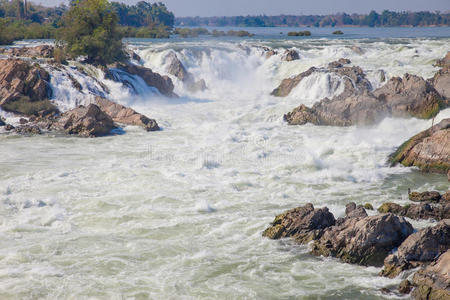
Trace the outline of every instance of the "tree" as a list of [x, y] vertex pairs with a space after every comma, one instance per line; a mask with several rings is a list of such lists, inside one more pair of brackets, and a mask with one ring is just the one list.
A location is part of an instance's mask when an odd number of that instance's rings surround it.
[[127, 57], [122, 41], [122, 35], [119, 30], [118, 25], [118, 17], [107, 0], [72, 0], [70, 4], [70, 9], [63, 18], [58, 40], [58, 44], [62, 44], [65, 48], [68, 54], [75, 57], [83, 56], [87, 58], [87, 62], [102, 65], [125, 60]]

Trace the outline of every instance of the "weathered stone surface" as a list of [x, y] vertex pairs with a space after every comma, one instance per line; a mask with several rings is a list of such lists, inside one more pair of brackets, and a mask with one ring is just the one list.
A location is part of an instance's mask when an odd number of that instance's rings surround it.
[[193, 75], [189, 72], [178, 58], [174, 52], [170, 52], [165, 59], [170, 61], [167, 71], [170, 74], [176, 77], [185, 84], [188, 89], [195, 92], [198, 91], [202, 91], [206, 89], [206, 82], [202, 79], [196, 82]]
[[345, 215], [346, 213], [346, 218], [363, 218], [368, 216], [367, 213], [362, 205], [357, 206], [354, 202], [352, 202], [346, 205]]
[[[151, 69], [136, 65], [128, 63], [129, 64], [121, 64], [117, 63], [110, 66], [110, 68], [115, 68], [123, 71], [133, 75], [136, 75], [142, 78], [148, 86], [154, 87], [158, 89], [160, 93], [169, 97], [178, 97], [173, 91], [174, 87], [172, 80], [167, 76], [162, 76], [159, 74], [152, 71]], [[106, 76], [110, 79], [117, 80], [117, 78], [111, 74], [106, 69]]]
[[306, 71], [295, 76], [291, 78], [284, 79], [279, 86], [274, 90], [270, 93], [274, 96], [280, 97], [284, 97], [288, 95], [302, 80], [318, 70], [317, 68], [312, 67]]
[[437, 226], [425, 228], [417, 232], [410, 235], [399, 247], [397, 253], [389, 255], [384, 262], [384, 268], [381, 273], [383, 276], [392, 277], [398, 276], [402, 271], [415, 268], [425, 263], [432, 262], [443, 253], [450, 248], [450, 220], [447, 219], [439, 222]]
[[287, 49], [284, 54], [282, 59], [289, 62], [289, 61], [293, 61], [301, 59], [300, 58], [299, 54], [293, 49]]
[[440, 220], [450, 218], [450, 203], [436, 204], [422, 203], [403, 206], [393, 203], [387, 202], [378, 208], [379, 213], [392, 213], [400, 216], [404, 216], [412, 219], [419, 220], [425, 220], [429, 219]]
[[354, 45], [351, 48], [351, 50], [355, 52], [355, 53], [360, 55], [364, 54], [364, 50], [361, 47]]
[[450, 97], [450, 66], [445, 69], [443, 69], [437, 72], [431, 81], [432, 84], [435, 89], [442, 97], [442, 98], [446, 100], [443, 104], [444, 106], [448, 106], [449, 105]]
[[450, 118], [443, 120], [438, 124], [416, 135], [400, 146], [390, 157], [390, 161], [393, 165], [400, 163], [406, 166], [415, 166], [426, 172], [448, 173], [450, 169]]
[[0, 52], [1, 53], [5, 55], [16, 57], [26, 57], [49, 58], [53, 58], [54, 54], [54, 47], [49, 45], [38, 45], [40, 46], [30, 47], [14, 47], [6, 49], [1, 49]]
[[143, 128], [148, 131], [156, 131], [160, 129], [156, 121], [136, 112], [132, 109], [116, 103], [101, 97], [96, 97], [95, 101], [99, 108], [109, 116], [111, 117], [114, 122], [129, 125], [139, 126]]
[[416, 202], [439, 202], [441, 199], [441, 195], [439, 192], [435, 191], [428, 191], [424, 192], [413, 192], [409, 194], [409, 200]]
[[94, 137], [108, 135], [114, 127], [113, 119], [105, 113], [95, 104], [90, 104], [87, 106], [81, 106], [66, 112], [60, 118], [53, 126], [56, 129], [64, 130], [67, 134], [74, 134], [85, 137]]
[[448, 51], [446, 55], [443, 59], [438, 60], [435, 65], [442, 68], [449, 68], [450, 66], [450, 51]]
[[441, 109], [447, 106], [440, 96], [430, 83], [425, 80], [421, 77], [415, 75], [405, 74], [403, 78], [397, 77], [392, 78], [383, 86], [373, 92], [374, 96], [386, 103], [386, 105], [391, 109], [392, 116], [403, 117], [407, 117], [411, 116], [426, 119], [436, 116]]
[[413, 226], [403, 218], [390, 214], [383, 214], [375, 216], [360, 218], [347, 218], [338, 225], [327, 228], [319, 239], [314, 241], [312, 249], [312, 253], [316, 255], [331, 256], [339, 258], [345, 262], [363, 265], [382, 266], [385, 258], [392, 250], [400, 245], [409, 235], [413, 233]]
[[443, 254], [442, 254], [438, 261], [418, 271], [413, 278], [413, 283], [416, 287], [412, 293], [412, 298], [419, 300], [439, 300], [450, 299], [450, 250], [448, 250]]
[[413, 287], [410, 281], [406, 279], [400, 283], [400, 284], [398, 289], [401, 294], [409, 294], [411, 291]]
[[271, 226], [264, 231], [263, 236], [273, 239], [277, 239], [289, 237], [293, 238], [300, 243], [306, 243], [319, 237], [322, 233], [324, 229], [335, 224], [335, 219], [332, 213], [328, 212], [328, 208], [315, 209], [312, 204], [306, 204], [305, 206], [296, 208], [277, 216]]
[[51, 93], [51, 89], [48, 83], [50, 76], [46, 71], [36, 64], [32, 65], [22, 60], [15, 59], [0, 60], [0, 107], [4, 110], [24, 114], [31, 114], [36, 113], [42, 110], [57, 110], [48, 100]]

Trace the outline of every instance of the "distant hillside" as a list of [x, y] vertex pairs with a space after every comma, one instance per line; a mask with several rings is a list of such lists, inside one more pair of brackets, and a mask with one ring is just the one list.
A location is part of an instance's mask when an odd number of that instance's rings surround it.
[[175, 26], [217, 26], [221, 27], [226, 26], [255, 27], [298, 27], [302, 26], [321, 27], [348, 26], [375, 27], [415, 26], [450, 26], [450, 13], [430, 12], [396, 12], [385, 10], [380, 14], [372, 10], [368, 15], [358, 14], [348, 14], [344, 13], [332, 15], [303, 15], [299, 16], [291, 15], [267, 16], [263, 15], [259, 16], [244, 16], [222, 17], [183, 17], [175, 19]]

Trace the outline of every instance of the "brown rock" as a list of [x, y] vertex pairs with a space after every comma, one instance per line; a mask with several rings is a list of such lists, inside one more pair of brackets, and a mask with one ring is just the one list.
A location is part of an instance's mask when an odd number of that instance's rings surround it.
[[54, 54], [54, 47], [49, 45], [38, 45], [40, 46], [30, 47], [14, 47], [7, 49], [4, 50], [2, 54], [15, 57], [32, 57], [49, 58], [53, 58]]
[[182, 63], [178, 58], [174, 52], [170, 52], [166, 59], [170, 61], [169, 68], [168, 66], [167, 72], [172, 75], [176, 77], [186, 85], [188, 89], [194, 92], [198, 91], [202, 91], [206, 89], [206, 82], [202, 79], [196, 82], [193, 75], [189, 72], [187, 70]]
[[442, 68], [446, 68], [450, 67], [450, 51], [448, 51], [446, 55], [443, 59], [438, 60], [435, 65]]
[[288, 49], [290, 50], [286, 50], [283, 56], [283, 60], [288, 61], [288, 62], [291, 61], [299, 60], [300, 58], [299, 54], [293, 49]]
[[278, 87], [273, 91], [272, 91], [271, 95], [279, 97], [284, 97], [288, 95], [302, 80], [318, 70], [319, 69], [317, 69], [313, 67], [306, 71], [296, 76], [291, 78], [285, 79], [281, 82], [280, 86]]
[[113, 120], [96, 105], [95, 104], [91, 104], [86, 107], [82, 106], [65, 112], [54, 126], [57, 129], [61, 129], [70, 134], [76, 134], [85, 137], [94, 137], [108, 135], [114, 127]]
[[378, 210], [381, 213], [392, 213], [401, 216], [405, 216], [412, 219], [417, 220], [425, 220], [429, 219], [440, 220], [450, 218], [450, 203], [436, 204], [422, 203], [403, 206], [393, 203], [388, 202], [379, 207]]
[[142, 127], [148, 131], [155, 131], [159, 130], [159, 127], [155, 120], [149, 118], [143, 115], [138, 113], [132, 109], [116, 103], [101, 97], [96, 97], [95, 101], [99, 108], [109, 116], [111, 117], [114, 122], [129, 125], [139, 126]]
[[426, 172], [448, 173], [450, 169], [450, 118], [443, 120], [438, 124], [429, 129], [426, 130], [413, 137], [398, 148], [396, 152], [391, 155], [389, 159], [392, 165], [400, 163], [406, 166], [415, 166]]
[[326, 207], [319, 209], [314, 209], [313, 204], [306, 204], [305, 206], [296, 208], [288, 211], [276, 217], [271, 227], [270, 227], [264, 231], [263, 236], [273, 239], [277, 239], [289, 237], [293, 238], [300, 243], [306, 243], [320, 236], [324, 229], [335, 224], [335, 219], [332, 213], [330, 213]]
[[444, 194], [443, 194], [441, 198], [441, 202], [450, 202], [450, 190], [449, 190]]
[[331, 256], [339, 258], [345, 262], [363, 265], [382, 266], [385, 258], [392, 250], [400, 245], [409, 235], [413, 233], [413, 226], [403, 218], [390, 214], [384, 214], [375, 216], [362, 218], [347, 218], [340, 224], [325, 229], [323, 235], [313, 243], [312, 253], [316, 255]]
[[409, 200], [416, 202], [439, 202], [441, 198], [441, 194], [439, 192], [435, 191], [428, 191], [420, 193], [418, 192], [413, 192], [409, 194]]
[[354, 202], [352, 202], [347, 205], [346, 206], [345, 215], [346, 213], [346, 218], [363, 218], [368, 216], [366, 211], [363, 206], [359, 205], [358, 207]]
[[441, 105], [446, 106], [450, 105], [449, 104], [450, 98], [450, 66], [445, 69], [443, 69], [437, 72], [431, 81], [435, 89], [442, 97], [443, 98], [448, 100]]
[[439, 300], [450, 299], [450, 250], [448, 250], [443, 254], [442, 254], [438, 261], [418, 271], [413, 278], [413, 283], [416, 287], [412, 293], [412, 298], [419, 300]]
[[392, 254], [387, 257], [384, 262], [384, 268], [381, 273], [381, 275], [389, 277], [397, 277], [402, 271], [415, 268], [425, 263], [432, 262], [439, 256], [450, 248], [450, 220], [443, 220], [437, 226], [425, 228], [417, 232], [412, 234], [400, 245], [396, 254]]
[[398, 289], [401, 294], [409, 294], [411, 291], [413, 287], [410, 281], [406, 279], [402, 281], [399, 286], [399, 289]]

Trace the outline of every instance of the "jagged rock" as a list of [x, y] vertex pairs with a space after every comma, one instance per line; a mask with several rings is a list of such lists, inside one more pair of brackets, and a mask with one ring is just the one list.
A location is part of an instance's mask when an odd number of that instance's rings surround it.
[[346, 218], [363, 218], [368, 216], [367, 213], [362, 205], [357, 206], [354, 202], [352, 202], [346, 205], [345, 215], [346, 213]]
[[35, 125], [22, 125], [24, 126], [15, 127], [14, 131], [19, 134], [31, 135], [35, 135], [40, 134], [42, 133], [39, 127]]
[[19, 123], [23, 125], [24, 124], [28, 123], [28, 120], [24, 118], [20, 118], [19, 121]]
[[328, 64], [328, 68], [330, 69], [335, 68], [340, 68], [344, 65], [350, 64], [352, 62], [348, 59], [342, 58], [337, 61], [332, 62]]
[[134, 51], [130, 50], [127, 51], [127, 52], [131, 59], [136, 61], [139, 62], [142, 60], [140, 56]]
[[410, 235], [399, 247], [397, 253], [389, 255], [384, 262], [384, 268], [381, 273], [381, 275], [393, 278], [397, 276], [402, 272], [406, 270], [415, 268], [425, 263], [432, 262], [443, 253], [450, 248], [450, 220], [443, 220], [436, 226], [423, 229]]
[[278, 52], [276, 50], [268, 48], [265, 49], [266, 52], [265, 57], [266, 55], [266, 59], [267, 59], [273, 56], [278, 54]]
[[263, 236], [273, 239], [277, 239], [289, 237], [293, 238], [300, 243], [306, 243], [319, 237], [320, 237], [324, 229], [335, 224], [335, 219], [332, 213], [329, 212], [327, 207], [319, 209], [315, 209], [313, 205], [309, 203], [302, 207], [295, 208], [277, 216], [271, 226], [264, 231]]
[[14, 126], [10, 124], [6, 124], [5, 126], [5, 130], [7, 131], [11, 131], [15, 129], [15, 127]]
[[51, 94], [51, 89], [48, 83], [50, 76], [46, 71], [36, 64], [30, 64], [22, 60], [15, 59], [0, 60], [0, 106], [3, 110], [18, 113], [30, 115], [45, 110], [52, 110], [57, 111], [56, 107], [51, 104], [48, 100]]
[[446, 55], [443, 59], [438, 60], [435, 65], [438, 67], [445, 68], [449, 68], [450, 66], [450, 51], [448, 51]]
[[400, 283], [398, 290], [401, 294], [409, 294], [413, 288], [413, 287], [410, 281], [406, 279]]
[[314, 241], [312, 248], [312, 253], [316, 255], [331, 256], [339, 258], [345, 262], [363, 265], [382, 266], [385, 258], [392, 250], [400, 245], [413, 231], [412, 225], [403, 218], [390, 214], [384, 214], [375, 216], [359, 218], [347, 218], [338, 225], [326, 228], [320, 238]]
[[449, 65], [444, 69], [439, 70], [431, 80], [431, 82], [436, 91], [446, 100], [443, 104], [444, 106], [448, 106], [449, 105], [450, 97], [450, 65]]
[[[173, 91], [174, 87], [172, 80], [167, 76], [162, 76], [158, 73], [154, 73], [151, 69], [136, 65], [132, 64], [121, 64], [117, 63], [110, 66], [111, 68], [115, 68], [126, 72], [133, 75], [136, 75], [142, 78], [148, 86], [154, 87], [158, 89], [160, 93], [169, 97], [178, 97]], [[106, 70], [106, 77], [117, 81], [117, 79]]]
[[3, 49], [2, 54], [15, 57], [30, 57], [49, 58], [53, 58], [54, 54], [54, 47], [49, 45], [38, 45], [40, 46], [30, 47], [14, 47], [6, 49]]
[[166, 60], [170, 60], [170, 64], [167, 70], [168, 73], [176, 77], [186, 85], [188, 89], [194, 92], [197, 91], [202, 91], [206, 89], [206, 82], [202, 79], [196, 82], [193, 75], [189, 72], [186, 69], [182, 63], [178, 58], [174, 52], [171, 52], [167, 55]]
[[441, 196], [441, 200], [443, 203], [448, 202], [450, 202], [450, 190], [448, 191], [444, 194]]
[[403, 144], [391, 155], [389, 159], [392, 165], [399, 163], [403, 164], [405, 166], [415, 166], [426, 172], [448, 173], [450, 169], [450, 118], [443, 120], [438, 124], [416, 135]]
[[390, 108], [392, 116], [403, 117], [407, 117], [411, 116], [419, 118], [428, 119], [436, 116], [441, 109], [447, 106], [440, 96], [430, 83], [425, 80], [421, 77], [415, 75], [405, 74], [403, 78], [397, 77], [391, 78], [385, 85], [373, 92], [373, 95], [385, 103]]
[[104, 112], [95, 104], [89, 104], [87, 107], [83, 106], [73, 109], [64, 113], [58, 121], [53, 125], [55, 129], [60, 129], [69, 134], [76, 134], [85, 137], [94, 137], [108, 135], [114, 127], [114, 124], [112, 118]]
[[439, 300], [450, 299], [450, 250], [447, 250], [438, 260], [438, 261], [418, 271], [413, 278], [413, 283], [416, 287], [412, 293], [412, 298], [419, 300]]
[[132, 109], [116, 103], [101, 97], [96, 97], [95, 101], [99, 108], [110, 117], [111, 117], [114, 122], [129, 125], [139, 126], [142, 127], [148, 131], [156, 131], [160, 129], [156, 121], [136, 112]]
[[401, 216], [405, 216], [412, 219], [419, 220], [424, 220], [431, 219], [440, 220], [450, 218], [450, 203], [438, 204], [433, 204], [425, 203], [415, 204], [403, 206], [393, 203], [387, 202], [380, 206], [377, 210], [381, 213], [392, 213]]
[[317, 68], [313, 67], [306, 71], [294, 77], [290, 78], [284, 79], [279, 86], [273, 91], [272, 91], [271, 95], [279, 97], [284, 97], [288, 95], [302, 80], [318, 70]]
[[288, 62], [291, 61], [299, 60], [300, 58], [299, 54], [293, 49], [288, 49], [290, 50], [286, 50], [283, 56], [283, 60], [288, 61]]
[[435, 191], [426, 191], [426, 192], [419, 193], [421, 192], [413, 192], [409, 194], [409, 200], [416, 202], [439, 202], [441, 199], [441, 195], [439, 192]]

